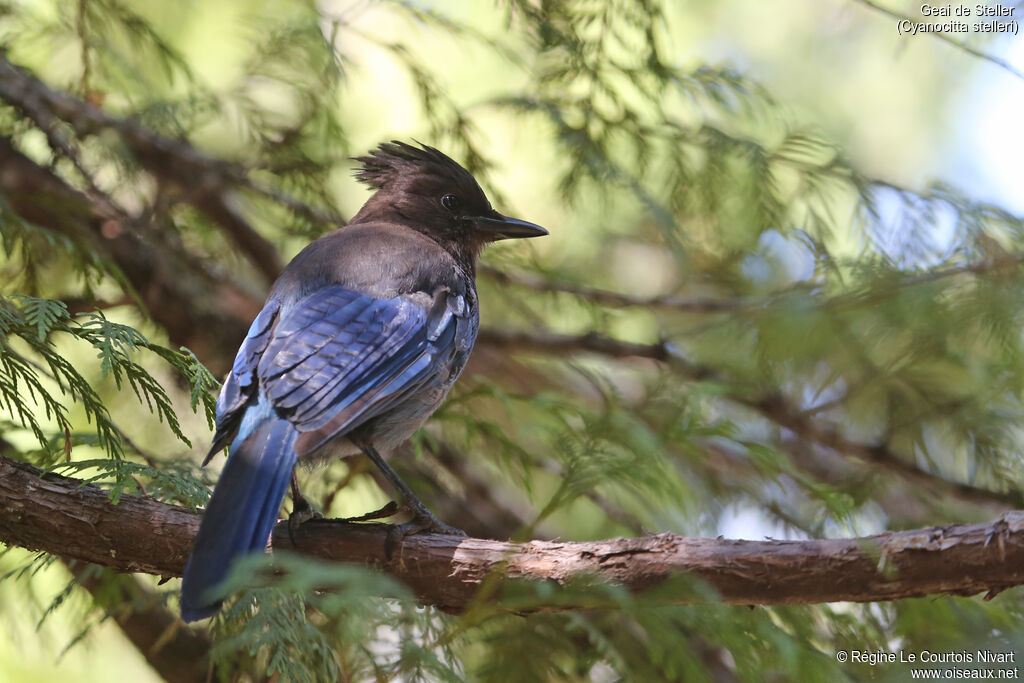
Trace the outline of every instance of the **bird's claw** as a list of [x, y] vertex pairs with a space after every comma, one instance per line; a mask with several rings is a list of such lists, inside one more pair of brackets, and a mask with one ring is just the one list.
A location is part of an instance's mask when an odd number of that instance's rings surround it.
[[385, 553], [388, 560], [392, 559], [395, 548], [408, 536], [423, 532], [437, 534], [466, 537], [467, 533], [460, 529], [446, 524], [438, 519], [427, 510], [417, 512], [412, 520], [401, 524], [391, 525], [388, 531], [385, 546]]
[[296, 545], [296, 537], [299, 527], [306, 522], [312, 519], [322, 519], [323, 515], [314, 509], [305, 498], [300, 496], [293, 501], [293, 510], [287, 521], [289, 538], [292, 544]]

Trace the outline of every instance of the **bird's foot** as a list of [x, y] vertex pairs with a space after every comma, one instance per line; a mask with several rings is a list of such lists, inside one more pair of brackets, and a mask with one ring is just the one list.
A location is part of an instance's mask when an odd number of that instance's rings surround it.
[[289, 538], [293, 545], [296, 545], [296, 535], [300, 526], [311, 519], [322, 519], [323, 515], [312, 507], [312, 506], [305, 497], [299, 495], [293, 499], [293, 509], [291, 514], [288, 519], [288, 528]]
[[386, 540], [385, 549], [386, 556], [389, 561], [392, 557], [395, 547], [403, 541], [405, 537], [422, 532], [454, 536], [467, 537], [466, 531], [448, 525], [441, 521], [427, 509], [424, 507], [420, 509], [413, 508], [414, 517], [409, 521], [401, 524], [393, 525], [389, 528]]

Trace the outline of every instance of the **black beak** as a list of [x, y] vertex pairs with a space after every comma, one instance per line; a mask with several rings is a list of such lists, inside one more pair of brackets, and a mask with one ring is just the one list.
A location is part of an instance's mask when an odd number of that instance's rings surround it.
[[526, 221], [504, 216], [494, 211], [491, 215], [472, 218], [478, 231], [495, 240], [537, 237], [549, 234], [547, 230], [540, 226]]

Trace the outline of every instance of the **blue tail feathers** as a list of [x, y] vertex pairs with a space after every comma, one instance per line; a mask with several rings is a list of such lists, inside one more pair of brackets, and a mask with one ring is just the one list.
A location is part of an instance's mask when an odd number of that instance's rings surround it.
[[[210, 592], [227, 577], [234, 560], [246, 554], [263, 551], [276, 520], [295, 465], [296, 455], [294, 445], [299, 433], [289, 421], [266, 415], [248, 430], [244, 424], [233, 444], [229, 458], [205, 513], [191, 555], [184, 572], [181, 597], [181, 610], [184, 621], [193, 621], [214, 615], [220, 605], [220, 597]], [[254, 406], [249, 412], [262, 413]]]

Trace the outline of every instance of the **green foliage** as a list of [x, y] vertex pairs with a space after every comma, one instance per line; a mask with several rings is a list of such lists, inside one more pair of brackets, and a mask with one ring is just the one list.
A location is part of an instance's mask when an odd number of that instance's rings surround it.
[[408, 590], [387, 577], [355, 567], [343, 567], [277, 552], [273, 558], [254, 556], [237, 564], [225, 588], [225, 593], [243, 592], [216, 617], [218, 641], [213, 654], [221, 675], [229, 678], [242, 653], [256, 662], [256, 668], [270, 676], [298, 683], [343, 677], [353, 679], [400, 677], [404, 680], [456, 681], [462, 679], [454, 669], [450, 649], [435, 642], [444, 619], [432, 611], [413, 608]]
[[43, 274], [44, 264], [56, 254], [63, 255], [88, 292], [106, 275], [121, 279], [118, 270], [91, 247], [67, 236], [28, 222], [15, 212], [5, 198], [0, 195], [0, 248], [8, 261], [0, 271], [8, 285], [20, 285], [22, 291], [38, 292]]
[[[103, 377], [111, 377], [119, 390], [125, 381], [136, 396], [186, 446], [191, 448], [191, 443], [182, 431], [170, 397], [160, 382], [130, 356], [137, 350], [148, 350], [164, 360], [189, 383], [193, 410], [201, 403], [209, 421], [215, 415], [215, 401], [210, 391], [217, 383], [189, 350], [173, 351], [150, 342], [134, 328], [109, 321], [101, 312], [70, 317], [63, 302], [21, 295], [10, 299], [0, 299], [0, 402], [21, 425], [30, 429], [45, 450], [52, 442], [33, 406], [43, 407], [45, 418], [65, 433], [64, 452], [68, 455], [72, 446], [71, 421], [66, 407], [48, 384], [55, 385], [58, 395], [66, 395], [82, 407], [89, 421], [95, 424], [97, 444], [111, 457], [120, 458], [125, 454], [126, 444], [100, 396], [82, 373], [60, 352], [51, 338], [62, 333], [87, 344], [96, 351]], [[17, 350], [19, 340], [34, 358]]]
[[136, 495], [140, 493], [159, 500], [197, 508], [208, 502], [211, 493], [206, 484], [197, 474], [194, 467], [176, 462], [161, 463], [159, 469], [150, 465], [123, 460], [93, 459], [65, 463], [55, 468], [63, 474], [80, 478], [83, 482], [101, 486], [108, 490], [111, 502], [116, 505], [123, 494]]

